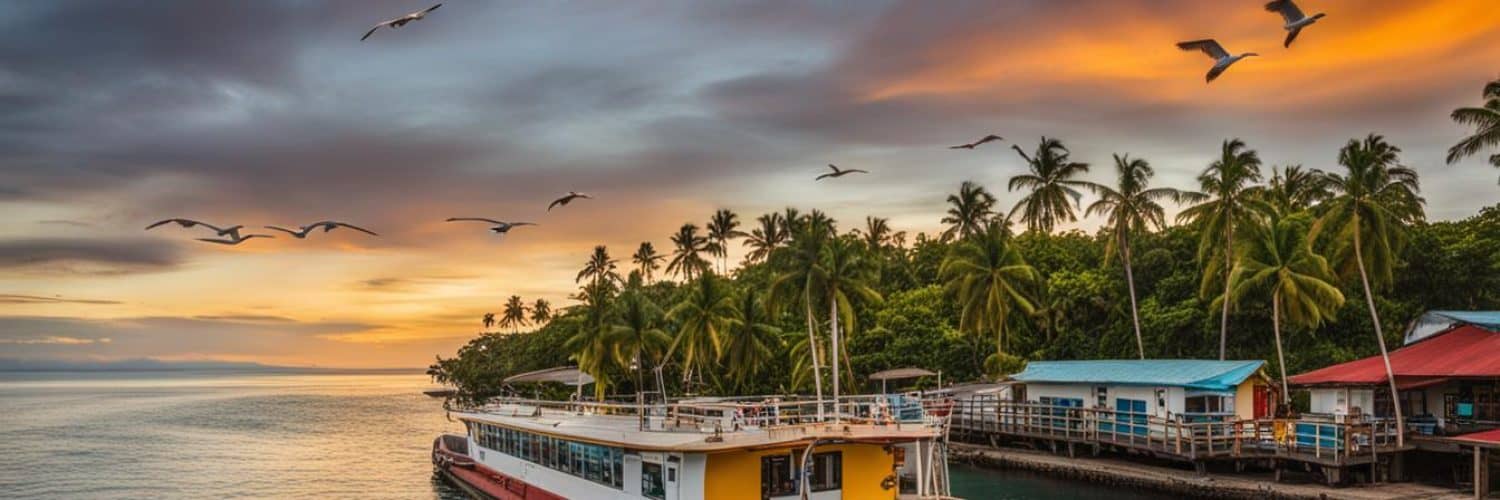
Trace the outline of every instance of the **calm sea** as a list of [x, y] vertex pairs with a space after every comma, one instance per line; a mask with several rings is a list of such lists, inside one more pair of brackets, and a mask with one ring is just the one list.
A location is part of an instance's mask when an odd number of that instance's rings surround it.
[[[443, 431], [461, 432], [462, 426], [446, 419], [438, 401], [419, 393], [430, 384], [422, 374], [261, 374], [182, 372], [94, 372], [86, 373], [0, 373], [0, 498], [323, 498], [462, 499], [463, 495], [432, 476], [428, 455], [433, 437]], [[952, 472], [954, 495], [975, 499], [1112, 499], [1149, 498], [1098, 486], [1054, 480], [1021, 473], [989, 471], [955, 466]]]

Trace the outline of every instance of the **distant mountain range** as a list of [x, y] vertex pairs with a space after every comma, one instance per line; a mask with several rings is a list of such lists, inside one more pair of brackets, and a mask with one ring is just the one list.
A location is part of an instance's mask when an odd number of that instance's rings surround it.
[[234, 372], [329, 373], [372, 372], [411, 373], [422, 371], [415, 368], [387, 368], [363, 369], [285, 366], [270, 365], [252, 362], [206, 361], [171, 361], [146, 358], [100, 361], [80, 361], [45, 359], [0, 358], [0, 371], [67, 371], [71, 372], [84, 371], [211, 371]]

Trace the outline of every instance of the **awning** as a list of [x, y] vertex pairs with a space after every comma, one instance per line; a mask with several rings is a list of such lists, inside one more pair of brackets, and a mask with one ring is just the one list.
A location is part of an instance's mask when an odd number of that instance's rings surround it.
[[1465, 441], [1487, 445], [1500, 446], [1500, 429], [1479, 432], [1458, 436], [1452, 439], [1460, 441]]
[[[1400, 384], [1415, 377], [1424, 380], [1434, 378], [1500, 378], [1500, 334], [1472, 325], [1464, 325], [1441, 334], [1427, 338], [1389, 353], [1392, 370]], [[1289, 382], [1294, 385], [1372, 385], [1385, 383], [1386, 375], [1383, 359], [1377, 355], [1289, 377]]]
[[911, 368], [901, 368], [886, 370], [874, 373], [869, 376], [869, 380], [892, 380], [914, 378], [925, 376], [932, 376], [937, 375], [933, 372], [920, 368], [909, 367]]
[[577, 367], [557, 367], [548, 369], [533, 371], [514, 375], [503, 380], [507, 384], [554, 382], [572, 385], [585, 385], [594, 382], [594, 378], [588, 374], [580, 371]]

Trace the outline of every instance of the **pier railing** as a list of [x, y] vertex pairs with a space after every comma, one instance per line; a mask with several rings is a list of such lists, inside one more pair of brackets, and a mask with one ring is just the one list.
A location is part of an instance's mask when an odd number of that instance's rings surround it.
[[991, 394], [955, 400], [950, 423], [953, 433], [963, 436], [987, 435], [1045, 439], [1090, 445], [1104, 445], [1150, 451], [1156, 454], [1190, 460], [1243, 457], [1272, 457], [1309, 458], [1316, 461], [1337, 464], [1367, 462], [1374, 454], [1397, 450], [1394, 425], [1388, 420], [1361, 422], [1339, 422], [1309, 419], [1269, 419], [1241, 420], [1230, 414], [1206, 415], [1186, 415], [1170, 419], [1147, 413], [1096, 408], [1069, 407], [1033, 402], [1006, 401]]

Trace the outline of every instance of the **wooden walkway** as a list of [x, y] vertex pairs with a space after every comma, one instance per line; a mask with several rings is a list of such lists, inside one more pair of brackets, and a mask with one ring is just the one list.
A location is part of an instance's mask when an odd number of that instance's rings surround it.
[[1393, 426], [1383, 421], [1352, 424], [1289, 419], [1180, 421], [1161, 418], [1153, 415], [1104, 409], [1067, 407], [1000, 400], [991, 394], [956, 401], [949, 421], [951, 438], [961, 441], [984, 443], [1024, 440], [1038, 442], [1055, 450], [1076, 454], [1080, 449], [1096, 454], [1102, 450], [1115, 450], [1149, 454], [1161, 458], [1193, 463], [1201, 473], [1210, 461], [1239, 462], [1257, 460], [1281, 464], [1301, 463], [1333, 470], [1334, 481], [1341, 476], [1340, 471], [1348, 467], [1393, 461], [1392, 453], [1413, 449], [1412, 445], [1397, 447]]

